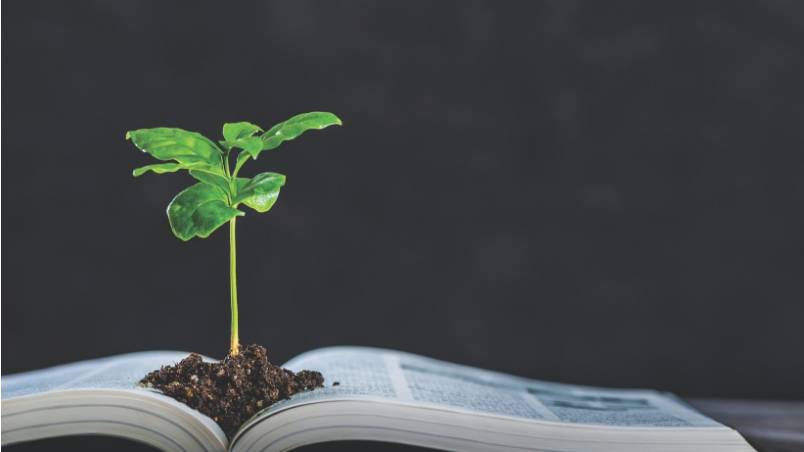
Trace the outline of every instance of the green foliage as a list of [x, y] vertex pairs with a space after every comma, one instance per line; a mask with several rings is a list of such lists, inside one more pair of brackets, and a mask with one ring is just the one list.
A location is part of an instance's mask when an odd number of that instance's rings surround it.
[[256, 133], [263, 130], [258, 126], [248, 122], [238, 122], [236, 123], [226, 123], [223, 127], [223, 135], [225, 140], [232, 142], [253, 136]]
[[243, 203], [249, 207], [259, 212], [267, 212], [273, 205], [276, 201], [279, 194], [280, 188], [285, 184], [285, 176], [281, 174], [266, 172], [257, 175], [251, 179], [241, 178], [236, 178], [237, 194], [234, 203]]
[[260, 138], [252, 135], [262, 131], [260, 127], [248, 122], [240, 122], [236, 123], [228, 123], [223, 125], [223, 135], [225, 140], [220, 143], [228, 150], [235, 148], [243, 149], [250, 154], [256, 153], [260, 151], [262, 147], [262, 142]]
[[[172, 231], [179, 238], [186, 241], [194, 237], [205, 238], [228, 221], [245, 214], [237, 207], [242, 204], [258, 212], [267, 212], [274, 204], [285, 181], [285, 175], [267, 172], [258, 174], [252, 178], [238, 177], [239, 170], [250, 159], [255, 159], [263, 151], [276, 149], [285, 141], [294, 139], [309, 130], [316, 130], [343, 123], [336, 115], [326, 112], [311, 112], [297, 115], [272, 127], [265, 133], [261, 127], [249, 122], [227, 123], [223, 125], [223, 140], [218, 144], [198, 133], [175, 128], [154, 128], [129, 131], [126, 136], [139, 149], [157, 159], [168, 163], [156, 163], [137, 168], [133, 172], [133, 176], [140, 176], [150, 171], [157, 174], [170, 173], [185, 170], [198, 182], [178, 194], [168, 206], [167, 213]], [[236, 165], [234, 171], [230, 171], [229, 160], [231, 154], [235, 154]]]
[[[167, 213], [171, 229], [178, 239], [187, 241], [195, 237], [206, 238], [225, 223], [230, 224], [230, 281], [231, 331], [230, 356], [236, 356], [239, 352], [236, 263], [236, 218], [246, 214], [237, 207], [242, 204], [260, 213], [269, 211], [275, 203], [286, 180], [285, 175], [269, 172], [260, 173], [250, 178], [237, 176], [243, 165], [250, 159], [255, 159], [263, 151], [275, 149], [285, 141], [294, 139], [308, 130], [315, 130], [342, 124], [340, 119], [332, 113], [322, 112], [302, 113], [275, 125], [265, 132], [257, 125], [247, 122], [227, 123], [223, 125], [223, 140], [218, 144], [198, 133], [175, 128], [155, 128], [130, 131], [125, 134], [140, 150], [163, 162], [140, 167], [133, 170], [133, 175], [137, 177], [149, 172], [161, 174], [186, 170], [198, 182], [180, 192], [168, 205]], [[230, 170], [230, 156], [234, 151], [236, 160], [234, 170]]]
[[149, 171], [153, 171], [153, 172], [158, 174], [171, 173], [185, 168], [182, 164], [178, 163], [164, 163], [160, 164], [152, 164], [137, 168], [133, 170], [133, 175], [137, 177]]
[[215, 186], [202, 183], [197, 183], [180, 192], [169, 204], [167, 212], [172, 231], [180, 239], [186, 241], [194, 237], [206, 238], [218, 228], [236, 216], [243, 216], [243, 212], [229, 205], [226, 193]]
[[[174, 166], [160, 166], [162, 172], [175, 171], [181, 169], [195, 169], [216, 174], [224, 174], [223, 153], [215, 143], [198, 133], [175, 128], [154, 128], [152, 129], [142, 129], [128, 132], [125, 137], [131, 140], [138, 148], [159, 160], [166, 161], [175, 161], [174, 165], [179, 164], [178, 169]], [[150, 165], [136, 169], [134, 175], [137, 176], [149, 170], [159, 173], [154, 165]]]
[[341, 120], [334, 114], [327, 112], [310, 112], [300, 114], [280, 123], [275, 125], [259, 137], [262, 145], [258, 148], [249, 148], [241, 147], [246, 151], [237, 156], [236, 171], [242, 166], [249, 157], [255, 160], [262, 151], [277, 149], [284, 141], [292, 140], [309, 130], [319, 130], [334, 125], [342, 125]]

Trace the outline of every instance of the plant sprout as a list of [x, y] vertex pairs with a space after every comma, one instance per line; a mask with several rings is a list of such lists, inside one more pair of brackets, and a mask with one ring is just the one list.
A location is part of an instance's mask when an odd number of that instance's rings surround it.
[[[237, 176], [248, 159], [256, 159], [261, 152], [276, 149], [285, 141], [294, 139], [308, 130], [343, 124], [336, 115], [326, 112], [310, 112], [297, 115], [272, 127], [266, 133], [258, 126], [248, 122], [227, 123], [223, 125], [223, 140], [216, 143], [200, 134], [177, 128], [155, 128], [134, 130], [126, 133], [126, 139], [130, 139], [137, 148], [166, 163], [153, 164], [133, 169], [133, 175], [137, 177], [150, 171], [160, 175], [186, 169], [198, 182], [177, 194], [166, 208], [170, 226], [175, 236], [186, 242], [194, 237], [205, 238], [225, 223], [229, 222], [230, 256], [230, 288], [231, 330], [230, 357], [239, 354], [237, 279], [236, 274], [236, 218], [246, 214], [237, 208], [242, 204], [260, 213], [267, 212], [273, 206], [286, 179], [284, 175], [272, 172], [260, 173], [250, 178]], [[234, 170], [230, 170], [230, 156], [236, 151]]]

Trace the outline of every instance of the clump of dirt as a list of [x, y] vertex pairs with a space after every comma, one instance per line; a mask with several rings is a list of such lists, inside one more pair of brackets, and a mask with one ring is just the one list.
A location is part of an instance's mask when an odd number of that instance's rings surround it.
[[274, 365], [268, 359], [267, 350], [258, 344], [241, 347], [240, 353], [235, 356], [227, 355], [222, 361], [213, 363], [204, 362], [200, 355], [193, 353], [175, 365], [165, 366], [146, 375], [139, 383], [144, 386], [155, 389], [205, 414], [217, 422], [230, 439], [242, 424], [259, 411], [280, 400], [287, 399], [295, 393], [322, 387], [324, 379], [320, 372], [304, 370], [297, 373]]

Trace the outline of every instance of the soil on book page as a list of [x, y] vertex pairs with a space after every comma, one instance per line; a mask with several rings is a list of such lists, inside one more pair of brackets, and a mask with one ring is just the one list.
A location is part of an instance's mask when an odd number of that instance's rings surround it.
[[298, 392], [310, 390], [323, 386], [323, 377], [319, 372], [306, 370], [296, 373], [274, 365], [268, 360], [267, 351], [264, 347], [256, 345], [241, 347], [240, 353], [235, 356], [228, 355], [222, 361], [213, 363], [204, 362], [200, 355], [193, 353], [175, 365], [165, 366], [146, 375], [139, 383], [144, 386], [155, 389], [207, 415], [217, 422], [230, 439], [242, 424], [259, 411]]

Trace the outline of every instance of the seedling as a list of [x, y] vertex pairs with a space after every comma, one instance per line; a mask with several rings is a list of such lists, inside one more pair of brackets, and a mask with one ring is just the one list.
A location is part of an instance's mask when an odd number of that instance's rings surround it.
[[[137, 177], [149, 172], [161, 174], [186, 170], [198, 182], [177, 194], [166, 208], [170, 226], [175, 236], [184, 241], [197, 237], [206, 238], [225, 223], [229, 222], [230, 254], [230, 288], [231, 330], [230, 357], [239, 354], [237, 278], [236, 273], [236, 218], [246, 214], [238, 208], [242, 204], [260, 213], [268, 212], [274, 204], [286, 179], [284, 175], [272, 172], [260, 173], [251, 178], [237, 176], [247, 160], [257, 159], [261, 152], [276, 149], [285, 141], [294, 139], [308, 130], [343, 124], [336, 115], [326, 112], [310, 112], [297, 115], [272, 127], [266, 133], [258, 126], [248, 122], [227, 123], [223, 125], [223, 140], [216, 143], [200, 134], [177, 128], [154, 128], [129, 131], [126, 135], [139, 149], [164, 162], [133, 169], [133, 175]], [[230, 170], [230, 156], [236, 153], [234, 169]]]

